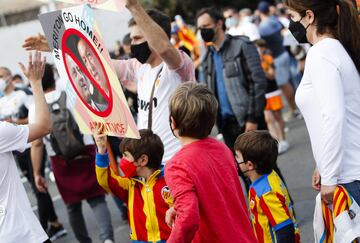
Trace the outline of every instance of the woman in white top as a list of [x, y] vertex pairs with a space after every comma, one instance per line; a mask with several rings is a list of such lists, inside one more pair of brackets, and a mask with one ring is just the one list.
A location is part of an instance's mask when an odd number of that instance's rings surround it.
[[285, 0], [285, 3], [290, 10], [291, 20], [289, 28], [297, 40], [302, 43], [309, 42], [313, 45], [310, 49], [306, 61], [304, 75], [296, 95], [296, 102], [304, 117], [310, 137], [313, 152], [317, 167], [314, 172], [312, 184], [313, 188], [321, 191], [321, 196], [326, 203], [332, 203], [334, 191], [337, 185], [343, 185], [360, 205], [360, 78], [359, 74], [360, 68], [360, 26], [357, 12], [350, 0]]
[[21, 64], [20, 66], [26, 76], [30, 81], [34, 96], [34, 101], [37, 115], [34, 123], [27, 125], [16, 125], [6, 122], [0, 122], [0, 242], [4, 243], [21, 242], [33, 243], [46, 242], [50, 241], [32, 210], [30, 203], [16, 167], [12, 152], [16, 150], [20, 151], [25, 149], [28, 143], [44, 136], [50, 132], [51, 128], [50, 117], [47, 104], [43, 93], [41, 79], [44, 72], [45, 58], [42, 62], [40, 53], [36, 52], [33, 62], [31, 52], [29, 55], [29, 63], [27, 68]]

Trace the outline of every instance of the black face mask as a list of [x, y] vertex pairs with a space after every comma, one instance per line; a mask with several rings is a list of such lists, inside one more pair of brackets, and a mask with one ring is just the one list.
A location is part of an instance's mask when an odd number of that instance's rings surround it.
[[149, 58], [152, 52], [151, 51], [147, 42], [146, 41], [142, 43], [137, 45], [131, 45], [131, 57], [136, 58], [140, 63], [144, 64]]
[[311, 25], [309, 24], [306, 28], [299, 22], [303, 19], [301, 18], [299, 21], [295, 22], [294, 21], [290, 19], [289, 29], [292, 34], [296, 40], [300, 43], [309, 43], [309, 42], [306, 35], [307, 33], [307, 28]]
[[212, 42], [214, 40], [215, 34], [215, 30], [212, 28], [201, 28], [201, 33], [200, 31], [202, 39], [206, 42]]

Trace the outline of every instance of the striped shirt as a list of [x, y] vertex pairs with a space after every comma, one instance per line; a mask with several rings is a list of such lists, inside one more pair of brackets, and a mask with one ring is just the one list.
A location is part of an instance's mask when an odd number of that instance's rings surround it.
[[173, 201], [163, 175], [162, 171], [158, 170], [153, 173], [146, 181], [139, 177], [134, 177], [130, 179], [116, 175], [109, 166], [109, 158], [107, 154], [103, 155], [97, 154], [96, 161], [96, 173], [99, 184], [108, 192], [116, 196], [128, 204], [129, 223], [131, 232], [130, 233], [130, 239], [135, 243], [139, 242], [143, 243], [148, 242], [152, 242], [161, 243], [166, 241], [170, 234], [171, 230], [165, 221], [165, 215], [167, 210], [173, 205]]
[[276, 231], [293, 224], [295, 229], [295, 236], [296, 242], [300, 242], [300, 236], [296, 221], [293, 212], [292, 204], [286, 187], [274, 170], [269, 174], [265, 174], [252, 183], [249, 190], [249, 203], [252, 223], [254, 231], [259, 243], [265, 242], [269, 243], [271, 242], [276, 243]]

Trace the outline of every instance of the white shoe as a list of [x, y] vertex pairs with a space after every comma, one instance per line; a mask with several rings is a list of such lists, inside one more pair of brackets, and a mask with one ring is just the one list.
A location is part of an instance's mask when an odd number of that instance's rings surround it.
[[294, 119], [299, 120], [303, 119], [303, 117], [301, 113], [297, 108], [293, 113], [293, 115]]
[[107, 239], [103, 242], [106, 243], [114, 243], [114, 241], [110, 239]]
[[219, 141], [223, 141], [223, 136], [220, 132], [217, 136], [216, 134], [216, 139]]
[[53, 182], [55, 182], [55, 177], [53, 172], [51, 171], [49, 174], [49, 179]]
[[280, 141], [278, 145], [278, 153], [281, 154], [282, 154], [288, 151], [290, 147], [289, 143], [285, 140], [284, 141]]
[[290, 131], [290, 128], [287, 126], [284, 127], [284, 132], [287, 133]]

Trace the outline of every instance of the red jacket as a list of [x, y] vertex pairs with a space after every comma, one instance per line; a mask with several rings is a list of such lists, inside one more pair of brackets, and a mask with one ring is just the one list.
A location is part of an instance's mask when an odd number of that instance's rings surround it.
[[244, 243], [257, 242], [252, 229], [244, 196], [240, 183], [233, 154], [225, 145], [212, 138], [207, 138], [192, 143], [183, 147], [168, 163], [165, 168], [165, 176], [166, 182], [174, 199], [174, 207], [176, 211], [176, 219], [170, 236], [167, 242], [210, 242], [215, 243], [238, 242]]

